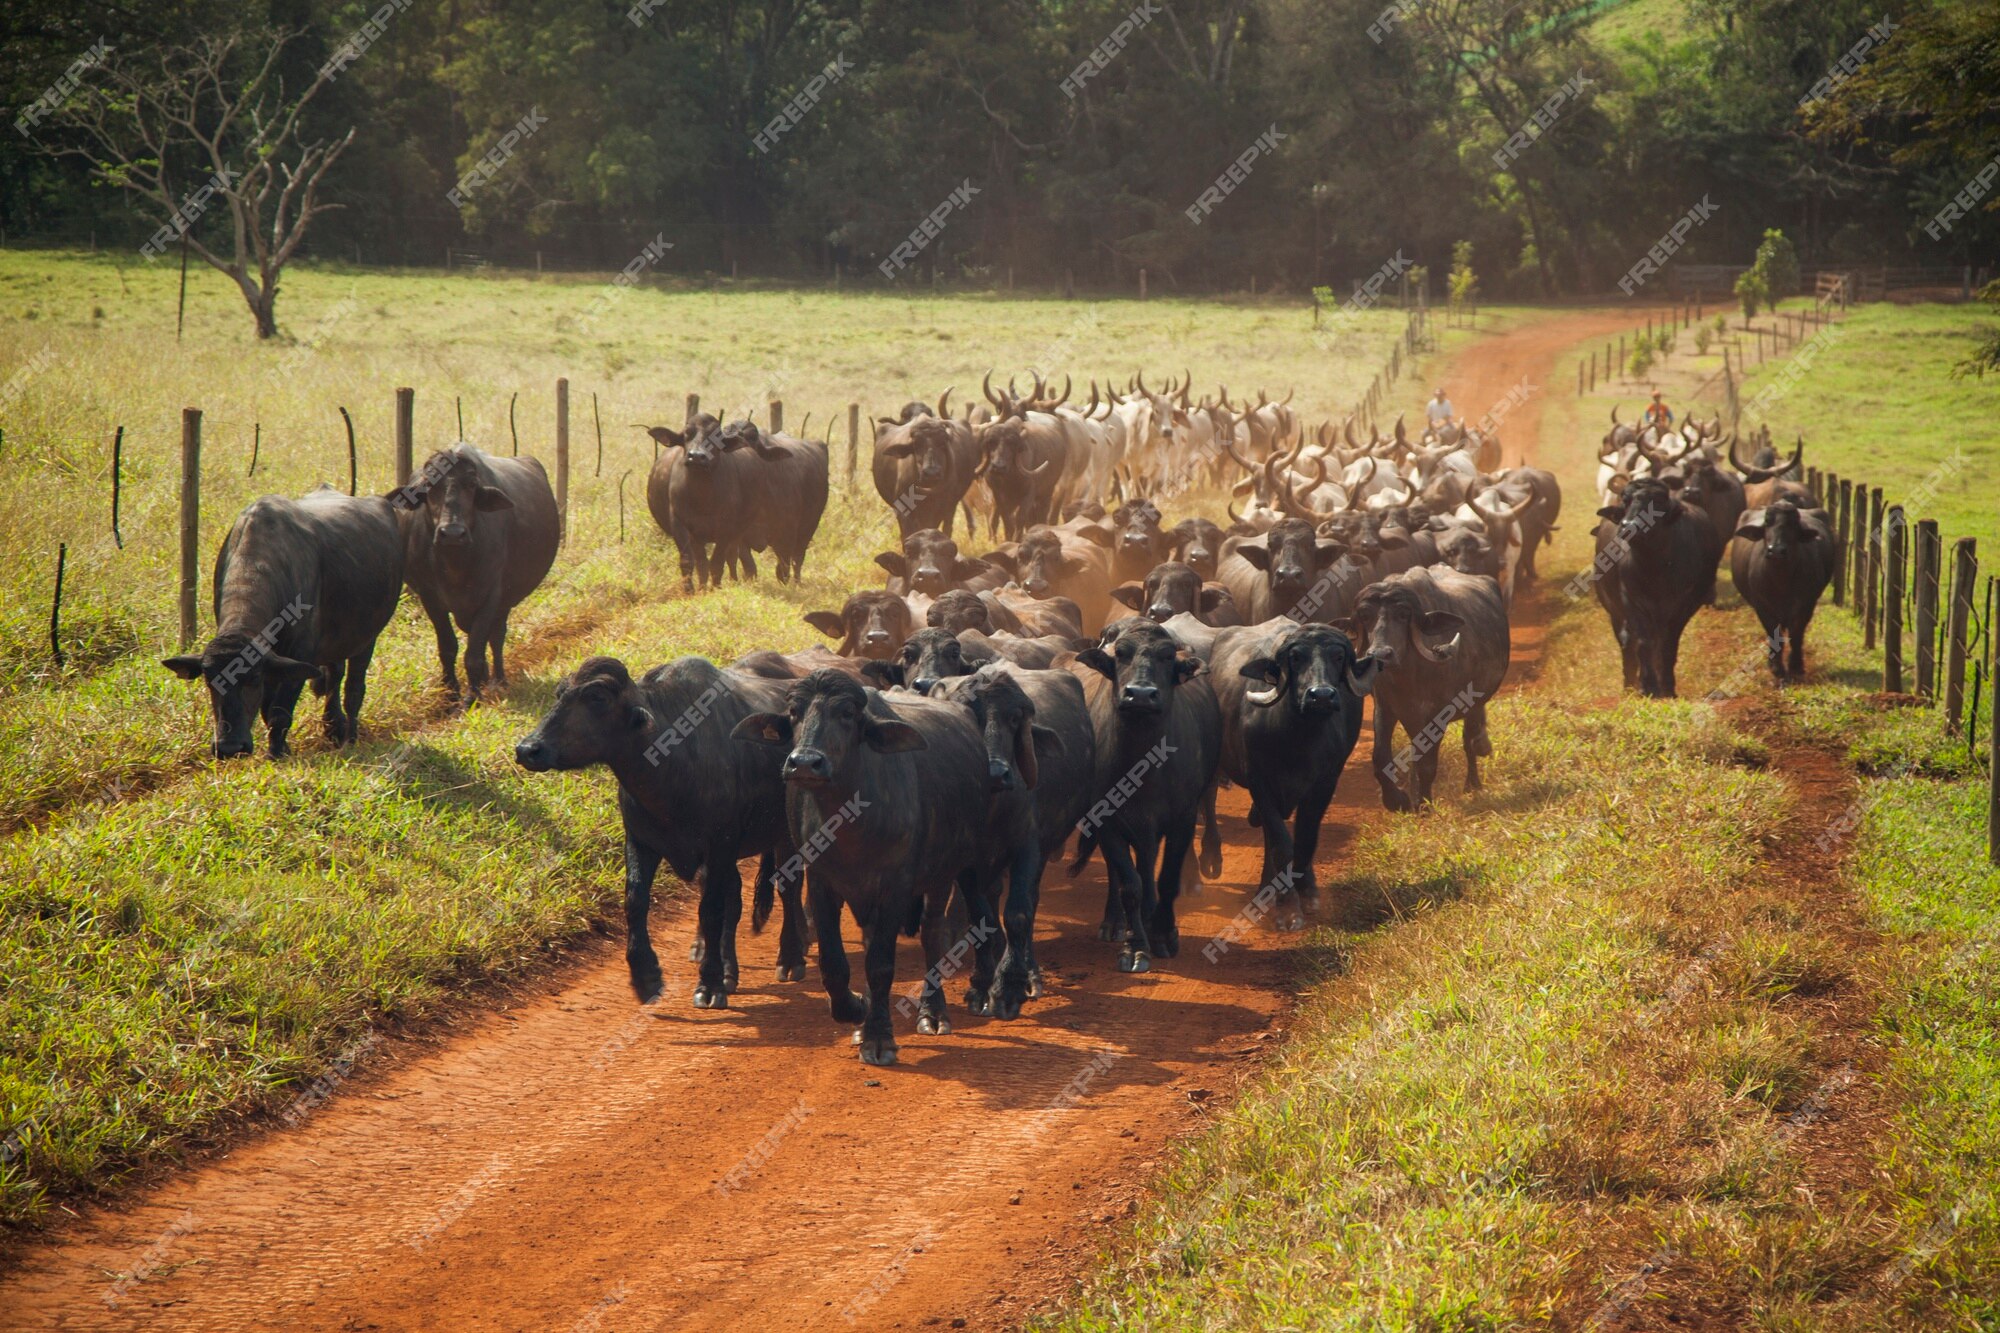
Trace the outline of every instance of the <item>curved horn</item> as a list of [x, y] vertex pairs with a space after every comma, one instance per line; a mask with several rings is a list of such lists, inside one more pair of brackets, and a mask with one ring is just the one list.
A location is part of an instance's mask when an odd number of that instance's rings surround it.
[[1755, 468], [1741, 461], [1738, 455], [1740, 437], [1737, 433], [1732, 431], [1728, 438], [1727, 445], [1727, 458], [1731, 466], [1739, 472], [1747, 474]]
[[1254, 705], [1267, 707], [1277, 702], [1283, 696], [1283, 684], [1279, 683], [1245, 690], [1244, 697], [1247, 701]]
[[1242, 516], [1237, 513], [1234, 508], [1234, 501], [1226, 502], [1225, 508], [1225, 512], [1233, 524], [1239, 524], [1244, 522]]
[[1277, 405], [1282, 407], [1290, 404], [1296, 392], [1295, 386], [1288, 391], [1284, 399], [1280, 400]]
[[1614, 401], [1611, 408], [1611, 422], [1614, 428], [1621, 424], [1618, 417], [1618, 404]]
[[1143, 370], [1136, 373], [1131, 383], [1135, 385], [1140, 393], [1151, 396], [1144, 383], [1143, 378]]
[[1248, 460], [1237, 450], [1232, 431], [1229, 438], [1223, 442], [1224, 451], [1235, 463], [1247, 472], [1254, 474], [1260, 470], [1258, 465]]
[[937, 414], [940, 418], [949, 420], [950, 415], [948, 407], [950, 394], [955, 386], [948, 386], [946, 390], [942, 393], [938, 402]]
[[1462, 639], [1462, 632], [1456, 634], [1447, 642], [1435, 648], [1430, 647], [1419, 634], [1413, 634], [1411, 638], [1420, 655], [1433, 662], [1444, 662], [1455, 656], [1459, 649]]
[[1407, 447], [1407, 435], [1403, 415], [1399, 414], [1394, 426], [1393, 437], [1396, 443], [1400, 446]]
[[1005, 408], [1001, 401], [995, 394], [991, 386], [992, 369], [989, 369], [982, 383], [982, 388], [985, 396], [994, 409], [1004, 413]]
[[1066, 373], [1064, 390], [1061, 395], [1048, 405], [1047, 410], [1052, 410], [1068, 401], [1070, 397], [1072, 386], [1072, 377]]

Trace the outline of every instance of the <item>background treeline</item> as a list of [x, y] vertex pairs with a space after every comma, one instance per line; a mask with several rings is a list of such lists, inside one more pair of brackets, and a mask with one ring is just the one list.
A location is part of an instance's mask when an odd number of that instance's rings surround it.
[[[322, 133], [359, 132], [326, 184], [343, 209], [314, 223], [309, 255], [437, 266], [450, 246], [510, 263], [617, 267], [661, 231], [674, 246], [662, 270], [881, 280], [874, 266], [962, 181], [979, 189], [902, 281], [964, 281], [1129, 289], [1143, 265], [1155, 291], [1350, 284], [1397, 254], [1442, 274], [1455, 241], [1472, 240], [1488, 294], [1547, 295], [1605, 291], [1673, 221], [1705, 196], [1721, 210], [1691, 235], [1684, 261], [1746, 263], [1765, 227], [1784, 227], [1806, 265], [1990, 262], [2000, 230], [1990, 210], [1934, 239], [1923, 228], [2000, 148], [2000, 5], [1987, 0], [1891, 6], [1897, 29], [1830, 103], [1802, 114], [1797, 102], [1885, 15], [1878, 0], [1416, 0], [1151, 0], [1126, 45], [1070, 95], [1063, 82], [1135, 7], [1120, 0], [662, 0], [647, 11], [624, 0], [415, 0], [407, 6], [317, 0], [11, 0], [0, 13], [1, 221], [9, 238], [135, 245], [156, 226], [74, 160], [50, 159], [11, 127], [15, 116], [100, 37], [125, 56], [229, 27], [275, 25], [305, 30], [286, 54], [297, 87], [376, 12], [388, 12], [383, 33], [310, 108]], [[549, 119], [462, 211], [445, 198], [454, 182], [533, 107]], [[1286, 136], [1198, 226], [1183, 211], [1271, 124]], [[767, 153], [754, 139], [816, 72], [843, 55], [850, 67]], [[1493, 153], [1580, 71], [1591, 83], [1504, 169]]]

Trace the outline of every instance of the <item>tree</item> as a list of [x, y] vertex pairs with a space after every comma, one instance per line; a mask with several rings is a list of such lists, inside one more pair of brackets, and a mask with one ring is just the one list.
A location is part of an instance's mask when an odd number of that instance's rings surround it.
[[1454, 243], [1452, 265], [1448, 278], [1448, 297], [1451, 310], [1455, 316], [1471, 305], [1477, 295], [1478, 281], [1473, 266], [1473, 243], [1467, 239]]
[[1761, 304], [1767, 304], [1769, 300], [1769, 289], [1764, 275], [1753, 266], [1740, 275], [1736, 281], [1734, 291], [1741, 304], [1747, 329]]
[[[307, 139], [301, 123], [304, 110], [337, 72], [335, 61], [322, 66], [301, 94], [287, 98], [280, 59], [298, 31], [237, 31], [103, 62], [57, 111], [51, 122], [79, 133], [82, 142], [58, 143], [44, 151], [87, 159], [92, 177], [136, 195], [162, 222], [141, 252], [151, 259], [179, 241], [237, 284], [255, 319], [260, 339], [276, 335], [275, 303], [282, 269], [295, 255], [313, 218], [338, 206], [318, 201], [318, 188], [327, 171], [355, 136], [352, 127], [339, 139]], [[231, 224], [229, 245], [215, 248], [196, 234], [199, 222], [218, 200], [227, 206]]]
[[1774, 306], [1776, 302], [1796, 294], [1800, 288], [1800, 272], [1796, 253], [1791, 243], [1779, 228], [1766, 229], [1755, 257], [1754, 266], [1763, 276], [1766, 288], [1766, 300]]

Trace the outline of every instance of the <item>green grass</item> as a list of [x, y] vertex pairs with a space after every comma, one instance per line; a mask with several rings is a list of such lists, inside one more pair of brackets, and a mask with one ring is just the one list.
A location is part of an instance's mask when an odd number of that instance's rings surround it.
[[[298, 344], [258, 346], [238, 298], [212, 273], [191, 273], [187, 333], [175, 343], [173, 268], [73, 255], [0, 252], [0, 366], [41, 365], [0, 409], [7, 484], [0, 492], [0, 978], [0, 1146], [0, 1223], [32, 1222], [63, 1194], [99, 1189], [258, 1108], [281, 1108], [375, 1023], [437, 1010], [471, 979], [517, 971], [616, 911], [622, 880], [609, 775], [527, 775], [510, 758], [563, 672], [590, 651], [619, 652], [637, 668], [693, 651], [726, 660], [751, 649], [825, 642], [799, 618], [882, 578], [872, 560], [894, 531], [862, 465], [853, 494], [843, 489], [846, 403], [881, 414], [954, 383], [963, 399], [987, 368], [1056, 364], [1096, 376], [1194, 371], [1198, 385], [1285, 392], [1311, 421], [1360, 395], [1403, 325], [1395, 311], [1368, 315], [1332, 349], [1314, 348], [1306, 309], [1261, 303], [1102, 303], [759, 290], [636, 289], [586, 333], [579, 322], [604, 289], [601, 280], [362, 272], [304, 267], [288, 272], [279, 317]], [[251, 497], [347, 480], [341, 404], [356, 416], [362, 490], [391, 486], [393, 389], [416, 388], [418, 456], [456, 435], [452, 398], [463, 397], [467, 438], [505, 453], [509, 394], [518, 391], [522, 450], [551, 462], [555, 377], [572, 380], [571, 539], [549, 580], [513, 617], [510, 693], [462, 717], [440, 697], [430, 629], [407, 599], [377, 651], [358, 750], [328, 753], [306, 708], [292, 761], [211, 764], [204, 702], [154, 660], [175, 648], [180, 408], [204, 408], [203, 626], [209, 625], [206, 571], [228, 523]], [[643, 507], [652, 447], [629, 423], [680, 420], [687, 391], [732, 414], [777, 393], [794, 429], [810, 410], [815, 436], [837, 410], [835, 495], [799, 586], [762, 581], [683, 598], [675, 558]], [[71, 546], [63, 641], [72, 666], [53, 673], [45, 647], [56, 542]], [[115, 426], [126, 426], [121, 551], [109, 533], [109, 450]], [[595, 476], [594, 391], [606, 433], [603, 477]], [[617, 478], [627, 472], [627, 540], [618, 542]], [[247, 476], [256, 424], [262, 427], [258, 474]]]
[[[1990, 308], [1968, 305], [1870, 303], [1854, 307], [1842, 322], [1842, 335], [1828, 343], [1802, 375], [1769, 406], [1768, 425], [1785, 453], [1802, 432], [1808, 464], [1884, 490], [1887, 504], [1905, 503], [1910, 520], [1937, 519], [1947, 544], [1961, 536], [1976, 537], [1989, 569], [2000, 556], [2000, 428], [2000, 380], [1951, 379], [1949, 369], [1968, 354], [1973, 329], [1994, 322]], [[1763, 419], [1748, 406], [1767, 386], [1778, 383], [1790, 358], [1753, 365], [1741, 388], [1746, 431]]]

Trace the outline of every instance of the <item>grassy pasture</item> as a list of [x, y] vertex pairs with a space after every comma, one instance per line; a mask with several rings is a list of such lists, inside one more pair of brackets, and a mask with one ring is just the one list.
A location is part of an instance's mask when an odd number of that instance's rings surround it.
[[[288, 277], [279, 316], [296, 343], [258, 347], [236, 297], [213, 274], [191, 273], [186, 337], [173, 341], [175, 271], [100, 256], [0, 253], [0, 385], [20, 385], [0, 406], [0, 829], [0, 1115], [0, 1222], [33, 1220], [61, 1193], [96, 1187], [211, 1131], [225, 1115], [282, 1105], [375, 1021], [429, 1011], [466, 979], [516, 970], [605, 916], [621, 892], [616, 824], [606, 776], [525, 775], [510, 748], [545, 706], [558, 676], [589, 651], [617, 652], [638, 667], [694, 651], [719, 658], [822, 641], [799, 617], [881, 577], [872, 560], [894, 531], [862, 463], [852, 495], [841, 488], [846, 402], [891, 414], [909, 397], [974, 393], [987, 366], [1059, 365], [1102, 376], [1192, 368], [1199, 384], [1255, 391], [1250, 366], [1314, 420], [1362, 392], [1403, 324], [1396, 312], [1366, 315], [1340, 345], [1315, 349], [1304, 310], [1251, 303], [1085, 303], [755, 290], [636, 289], [586, 326], [600, 281], [301, 269]], [[377, 652], [359, 748], [330, 754], [303, 706], [290, 762], [210, 763], [203, 701], [154, 660], [175, 647], [180, 408], [205, 409], [202, 624], [209, 625], [207, 563], [236, 512], [253, 496], [347, 482], [340, 404], [356, 417], [362, 490], [391, 487], [394, 387], [416, 388], [418, 455], [457, 436], [452, 399], [463, 398], [467, 439], [505, 453], [512, 392], [524, 451], [553, 463], [553, 381], [572, 380], [571, 538], [546, 586], [517, 612], [510, 637], [511, 692], [462, 717], [443, 701], [428, 624], [408, 598]], [[643, 508], [652, 447], [629, 423], [679, 420], [687, 391], [734, 416], [779, 395], [794, 430], [810, 410], [814, 435], [839, 411], [834, 497], [799, 586], [760, 582], [683, 598], [672, 549]], [[62, 673], [51, 672], [45, 642], [56, 542], [71, 544]], [[121, 551], [108, 532], [111, 431], [126, 428]], [[604, 475], [596, 476], [591, 393], [605, 425]], [[618, 543], [616, 478], [628, 472], [626, 542]], [[256, 424], [263, 434], [256, 479], [247, 476]]]

